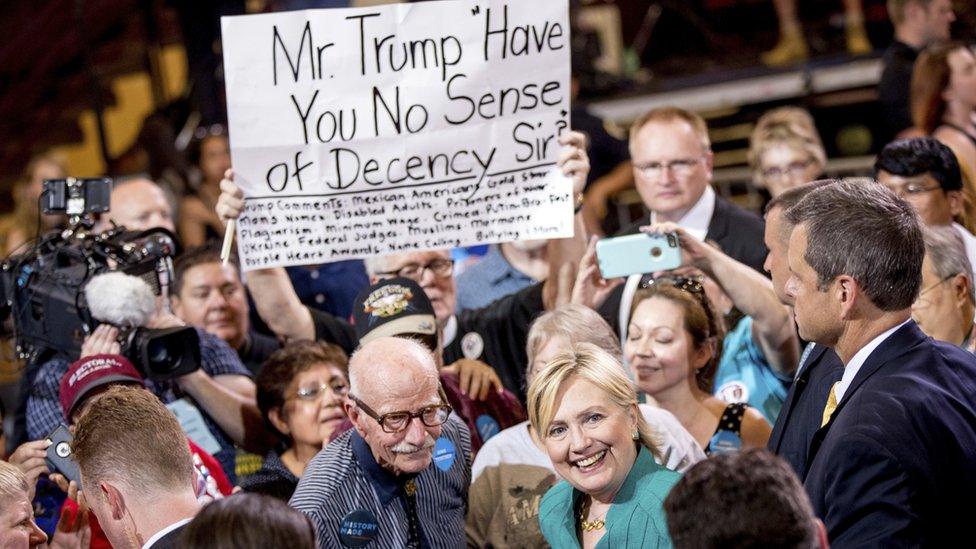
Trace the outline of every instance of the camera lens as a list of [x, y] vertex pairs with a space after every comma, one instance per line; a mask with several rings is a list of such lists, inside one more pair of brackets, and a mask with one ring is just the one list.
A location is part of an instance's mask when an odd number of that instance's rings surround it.
[[165, 344], [162, 340], [157, 339], [150, 341], [147, 347], [147, 353], [150, 364], [149, 366], [152, 371], [163, 372], [170, 370], [175, 358], [170, 354]]

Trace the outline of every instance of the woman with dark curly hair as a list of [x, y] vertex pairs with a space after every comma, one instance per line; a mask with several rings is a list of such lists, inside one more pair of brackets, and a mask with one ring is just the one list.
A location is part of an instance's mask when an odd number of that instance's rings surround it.
[[339, 347], [326, 343], [307, 341], [296, 341], [288, 344], [268, 359], [257, 379], [257, 403], [270, 427], [282, 438], [285, 450], [280, 453], [273, 451], [268, 454], [261, 469], [241, 484], [244, 491], [266, 494], [286, 501], [290, 499], [307, 464], [330, 439], [331, 435], [346, 419], [342, 401], [348, 391], [347, 356]]

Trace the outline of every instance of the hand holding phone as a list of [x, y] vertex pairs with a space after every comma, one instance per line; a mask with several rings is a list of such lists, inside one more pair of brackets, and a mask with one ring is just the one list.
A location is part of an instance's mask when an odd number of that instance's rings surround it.
[[641, 233], [618, 237], [602, 239], [597, 242], [596, 250], [601, 274], [606, 279], [675, 269], [682, 265], [682, 256], [677, 235], [673, 233], [658, 235]]
[[79, 489], [81, 489], [80, 471], [77, 463], [73, 457], [73, 448], [72, 450], [73, 437], [65, 425], [61, 424], [47, 437], [52, 443], [47, 449], [45, 461], [52, 472], [57, 472], [64, 476], [69, 481], [75, 481]]

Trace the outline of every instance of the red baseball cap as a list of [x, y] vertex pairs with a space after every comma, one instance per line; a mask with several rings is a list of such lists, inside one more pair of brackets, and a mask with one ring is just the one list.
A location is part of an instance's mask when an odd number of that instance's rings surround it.
[[126, 383], [144, 385], [143, 378], [131, 363], [123, 355], [101, 354], [82, 358], [72, 364], [61, 380], [59, 395], [61, 404], [65, 419], [70, 422], [71, 414], [87, 395], [97, 388], [112, 383]]

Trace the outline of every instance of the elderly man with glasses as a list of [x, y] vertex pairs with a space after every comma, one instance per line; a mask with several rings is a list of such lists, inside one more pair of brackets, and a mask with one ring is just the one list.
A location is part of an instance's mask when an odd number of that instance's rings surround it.
[[924, 333], [935, 339], [948, 342], [961, 347], [972, 353], [976, 351], [974, 316], [976, 305], [974, 298], [973, 271], [964, 253], [965, 249], [959, 234], [951, 227], [924, 227], [925, 253], [922, 269], [922, 282], [920, 292], [912, 306], [912, 316]]
[[437, 366], [431, 353], [421, 344], [411, 340], [387, 337], [373, 340], [365, 344], [353, 355], [349, 365], [350, 389], [344, 406], [354, 427], [331, 443], [310, 462], [289, 504], [309, 516], [316, 528], [319, 547], [366, 546], [387, 548], [456, 547], [465, 545], [464, 523], [468, 486], [470, 482], [470, 438], [468, 428], [455, 418], [439, 382]]

